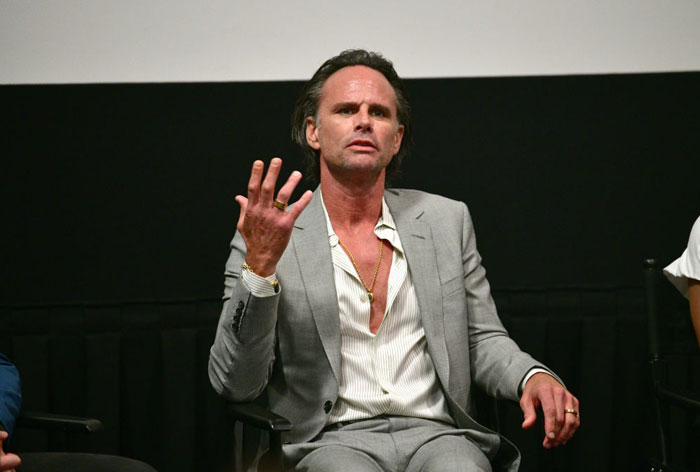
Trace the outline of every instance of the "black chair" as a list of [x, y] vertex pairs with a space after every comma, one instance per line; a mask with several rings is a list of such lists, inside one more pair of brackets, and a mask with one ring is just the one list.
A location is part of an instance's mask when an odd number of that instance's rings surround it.
[[[655, 259], [645, 259], [644, 264], [644, 271], [648, 321], [649, 347], [649, 360], [653, 397], [653, 407], [656, 420], [657, 456], [652, 462], [651, 471], [656, 472], [666, 472], [681, 471], [681, 461], [688, 458], [671, 458], [671, 440], [685, 441], [688, 456], [691, 451], [696, 452], [700, 437], [674, 437], [674, 433], [679, 434], [678, 427], [672, 428], [672, 413], [669, 407], [677, 408], [686, 414], [683, 423], [691, 426], [694, 415], [696, 420], [700, 420], [700, 394], [688, 388], [687, 382], [695, 368], [695, 375], [700, 374], [700, 353], [690, 319], [688, 303], [666, 279], [661, 268]], [[698, 435], [698, 431], [690, 426], [686, 427], [686, 432], [681, 434]], [[695, 470], [700, 470], [700, 464], [695, 457]]]
[[246, 403], [228, 403], [228, 410], [233, 421], [238, 423], [236, 430], [236, 444], [234, 448], [234, 462], [236, 472], [248, 471], [252, 464], [259, 459], [258, 472], [277, 471], [283, 471], [282, 445], [281, 434], [291, 430], [293, 425], [285, 418], [273, 413], [260, 404], [255, 402]]
[[[74, 452], [22, 452], [18, 452], [23, 464], [16, 470], [23, 472], [157, 472], [152, 467], [145, 463], [124, 457], [104, 454], [97, 454]], [[22, 411], [17, 419], [16, 429], [37, 429], [49, 432], [64, 433], [68, 436], [79, 434], [91, 434], [103, 430], [103, 424], [96, 419], [54, 414]]]

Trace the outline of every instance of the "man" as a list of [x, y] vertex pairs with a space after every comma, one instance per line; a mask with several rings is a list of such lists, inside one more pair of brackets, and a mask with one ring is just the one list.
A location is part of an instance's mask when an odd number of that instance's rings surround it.
[[0, 471], [13, 471], [15, 467], [19, 466], [21, 462], [18, 456], [4, 452], [3, 443], [13, 431], [15, 420], [20, 408], [21, 402], [21, 394], [19, 373], [15, 367], [4, 354], [0, 353]]
[[274, 197], [281, 159], [273, 158], [265, 176], [262, 161], [254, 162], [246, 197], [236, 196], [241, 211], [227, 264], [224, 305], [209, 363], [209, 377], [216, 391], [236, 401], [252, 400], [265, 391], [270, 409], [290, 419], [295, 428], [283, 437], [285, 460], [297, 471], [436, 471], [491, 470], [490, 462], [502, 470], [517, 470], [520, 457], [512, 444], [469, 417], [473, 381], [491, 395], [521, 401], [526, 429], [534, 424], [538, 406], [544, 410], [546, 449], [569, 441], [579, 424], [577, 400], [544, 367], [519, 349], [500, 325], [477, 250], [470, 217], [465, 204], [417, 191], [385, 189], [387, 174], [395, 172], [410, 140], [410, 111], [403, 86], [391, 63], [378, 54], [354, 49], [326, 61], [302, 91], [293, 119], [293, 138], [308, 151], [312, 174], [321, 180], [316, 192], [305, 192], [293, 206], [285, 208], [302, 175], [295, 171]]

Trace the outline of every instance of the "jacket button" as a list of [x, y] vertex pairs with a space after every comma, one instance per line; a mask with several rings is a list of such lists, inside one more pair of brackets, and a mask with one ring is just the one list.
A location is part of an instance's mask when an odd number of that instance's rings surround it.
[[326, 401], [323, 406], [325, 413], [327, 413], [328, 414], [331, 410], [333, 405], [331, 401]]

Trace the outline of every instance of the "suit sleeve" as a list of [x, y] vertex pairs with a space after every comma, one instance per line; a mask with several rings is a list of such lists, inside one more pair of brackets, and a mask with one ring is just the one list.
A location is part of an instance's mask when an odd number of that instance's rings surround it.
[[21, 391], [19, 374], [16, 368], [5, 355], [0, 353], [0, 428], [4, 429], [11, 436], [14, 428], [15, 420], [19, 412], [21, 404]]
[[486, 272], [481, 263], [481, 257], [476, 248], [476, 239], [471, 218], [466, 205], [462, 204], [463, 218], [462, 249], [466, 293], [469, 318], [468, 328], [469, 332], [470, 366], [473, 379], [483, 389], [492, 396], [518, 401], [520, 396], [519, 387], [526, 374], [533, 368], [542, 368], [548, 372], [552, 372], [527, 354], [520, 350], [516, 343], [509, 337], [498, 316], [495, 304], [490, 293], [490, 286], [486, 278]]
[[214, 342], [210, 351], [208, 371], [211, 384], [218, 393], [234, 401], [251, 401], [265, 389], [274, 362], [275, 330], [280, 292], [273, 296], [255, 297], [241, 280], [241, 265], [244, 261], [246, 250], [242, 237], [237, 232], [231, 243], [231, 251], [226, 265], [223, 304]]

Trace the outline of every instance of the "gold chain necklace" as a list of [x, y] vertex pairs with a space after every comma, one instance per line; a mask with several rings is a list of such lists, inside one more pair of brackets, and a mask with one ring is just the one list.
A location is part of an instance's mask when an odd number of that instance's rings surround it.
[[363, 286], [368, 293], [368, 297], [370, 304], [374, 299], [373, 290], [376, 280], [382, 259], [383, 251], [383, 242], [380, 238], [380, 244], [378, 261], [376, 266], [372, 280], [371, 285], [368, 287], [361, 276], [359, 268], [355, 260], [350, 251], [344, 243], [339, 239], [338, 240], [339, 242], [348, 255], [353, 265], [357, 272], [359, 278]]

